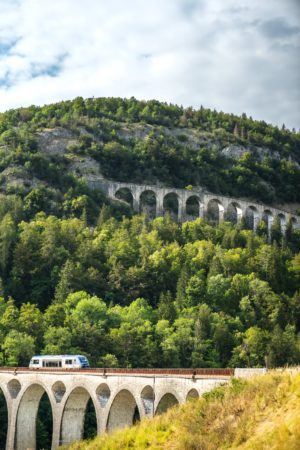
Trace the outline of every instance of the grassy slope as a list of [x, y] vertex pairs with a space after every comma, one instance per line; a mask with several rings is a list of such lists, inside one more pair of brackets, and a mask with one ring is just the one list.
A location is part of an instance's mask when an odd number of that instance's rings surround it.
[[228, 386], [219, 388], [210, 393], [206, 397], [172, 409], [162, 416], [144, 420], [138, 425], [122, 431], [118, 431], [109, 436], [100, 437], [90, 442], [75, 443], [71, 446], [71, 450], [124, 450], [128, 449], [203, 450], [231, 449], [256, 450], [300, 450], [300, 373], [293, 375], [286, 373], [272, 373], [267, 375], [254, 378], [247, 382], [235, 380]]

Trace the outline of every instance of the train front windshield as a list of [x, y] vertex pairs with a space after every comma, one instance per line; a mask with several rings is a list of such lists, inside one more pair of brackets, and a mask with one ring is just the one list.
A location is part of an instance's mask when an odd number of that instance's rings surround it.
[[81, 363], [81, 367], [89, 367], [89, 363], [87, 359], [83, 357], [79, 357], [80, 363]]

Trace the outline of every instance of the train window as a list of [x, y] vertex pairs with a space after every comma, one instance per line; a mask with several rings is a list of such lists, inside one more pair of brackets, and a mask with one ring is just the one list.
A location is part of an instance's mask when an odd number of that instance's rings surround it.
[[34, 359], [32, 363], [35, 364], [39, 364], [39, 360], [38, 359]]
[[45, 366], [46, 367], [61, 367], [61, 362], [57, 361], [46, 361]]
[[65, 364], [68, 365], [72, 364], [72, 360], [68, 359], [69, 360], [65, 360]]

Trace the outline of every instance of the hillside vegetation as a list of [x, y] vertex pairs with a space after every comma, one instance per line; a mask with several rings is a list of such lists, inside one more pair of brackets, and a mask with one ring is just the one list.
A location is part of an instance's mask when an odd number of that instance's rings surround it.
[[[277, 365], [300, 362], [299, 256], [300, 234], [289, 222], [285, 235], [281, 234], [279, 221], [274, 222], [269, 243], [265, 222], [260, 222], [257, 235], [248, 230], [246, 223], [212, 225], [200, 219], [180, 225], [167, 216], [150, 221], [144, 216], [132, 216], [132, 211], [121, 202], [110, 203], [100, 191], [93, 191], [88, 186], [89, 177], [103, 175], [118, 179], [158, 181], [183, 186], [189, 182], [203, 181], [201, 173], [207, 177], [207, 187], [237, 194], [244, 192], [254, 196], [249, 184], [267, 183], [280, 173], [283, 182], [271, 188], [281, 200], [299, 200], [298, 165], [300, 160], [299, 133], [274, 127], [265, 123], [201, 108], [197, 111], [154, 101], [140, 102], [134, 99], [78, 99], [41, 107], [23, 108], [0, 114], [0, 179], [1, 183], [0, 207], [0, 365], [26, 365], [34, 352], [64, 353], [73, 352], [86, 354], [93, 365], [137, 367], [178, 366], [222, 367], [230, 365]], [[233, 144], [230, 157], [221, 148]], [[288, 166], [296, 177], [284, 171]], [[269, 190], [258, 188], [262, 196]]]
[[[134, 99], [78, 99], [37, 108], [36, 106], [0, 113], [0, 366], [27, 366], [33, 353], [86, 354], [92, 366], [117, 367], [176, 367], [277, 366], [300, 363], [300, 231], [287, 224], [286, 232], [282, 235], [279, 221], [274, 221], [269, 240], [265, 221], [260, 223], [254, 235], [245, 222], [235, 225], [227, 222], [217, 225], [201, 219], [178, 225], [168, 215], [151, 221], [147, 217], [137, 215], [123, 202], [111, 202], [99, 191], [89, 189], [89, 180], [103, 176], [121, 181], [159, 183], [176, 187], [199, 184], [213, 191], [273, 203], [298, 203], [300, 199], [300, 134], [256, 121], [244, 115], [240, 117], [202, 108], [197, 111], [154, 101], [140, 102]], [[43, 439], [37, 448], [48, 448], [51, 444], [51, 423], [42, 413], [50, 408], [42, 402], [38, 422]], [[4, 414], [0, 418], [0, 445], [4, 443]], [[5, 407], [0, 391], [0, 409]], [[96, 433], [88, 427], [85, 436]]]
[[299, 450], [300, 446], [300, 374], [274, 373], [254, 378], [247, 382], [233, 378], [229, 386], [218, 388], [198, 400], [190, 402], [182, 406], [173, 408], [161, 416], [150, 419], [145, 419], [139, 424], [127, 429], [115, 432], [111, 435], [99, 437], [92, 441], [77, 443], [70, 446], [69, 450], [141, 450], [145, 449], [154, 450], [218, 450], [222, 449], [233, 450]]
[[174, 187], [180, 187], [200, 185], [215, 193], [228, 194], [237, 197], [248, 197], [268, 203], [300, 203], [300, 197], [300, 167], [300, 136], [298, 132], [272, 126], [262, 121], [256, 121], [244, 114], [240, 117], [203, 108], [196, 110], [154, 101], [143, 102], [135, 99], [101, 98], [84, 100], [80, 97], [72, 101], [67, 101], [42, 107], [32, 107], [9, 111], [0, 115], [0, 181], [1, 189], [24, 197], [27, 215], [34, 214], [38, 208], [59, 214], [78, 214], [84, 207], [89, 210], [89, 219], [93, 218], [101, 200], [87, 189], [86, 182], [91, 175], [100, 175], [120, 181], [160, 183]]

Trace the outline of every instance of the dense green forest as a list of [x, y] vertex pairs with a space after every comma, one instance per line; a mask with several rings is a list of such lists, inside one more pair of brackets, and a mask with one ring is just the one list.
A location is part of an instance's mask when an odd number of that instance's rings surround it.
[[282, 237], [275, 223], [272, 232], [272, 243], [268, 243], [264, 227], [260, 227], [258, 235], [249, 230], [226, 223], [214, 227], [199, 219], [179, 226], [168, 217], [148, 221], [144, 216], [124, 217], [120, 222], [109, 215], [108, 207], [102, 207], [97, 227], [90, 227], [84, 219], [72, 218], [62, 219], [39, 212], [32, 220], [15, 223], [12, 214], [8, 211], [2, 219], [0, 227], [0, 261], [3, 296], [0, 305], [0, 365], [27, 365], [33, 353], [84, 353], [94, 366], [157, 367], [206, 367], [280, 365], [300, 362], [300, 295], [299, 291], [300, 271], [300, 233], [288, 227], [286, 237]]

